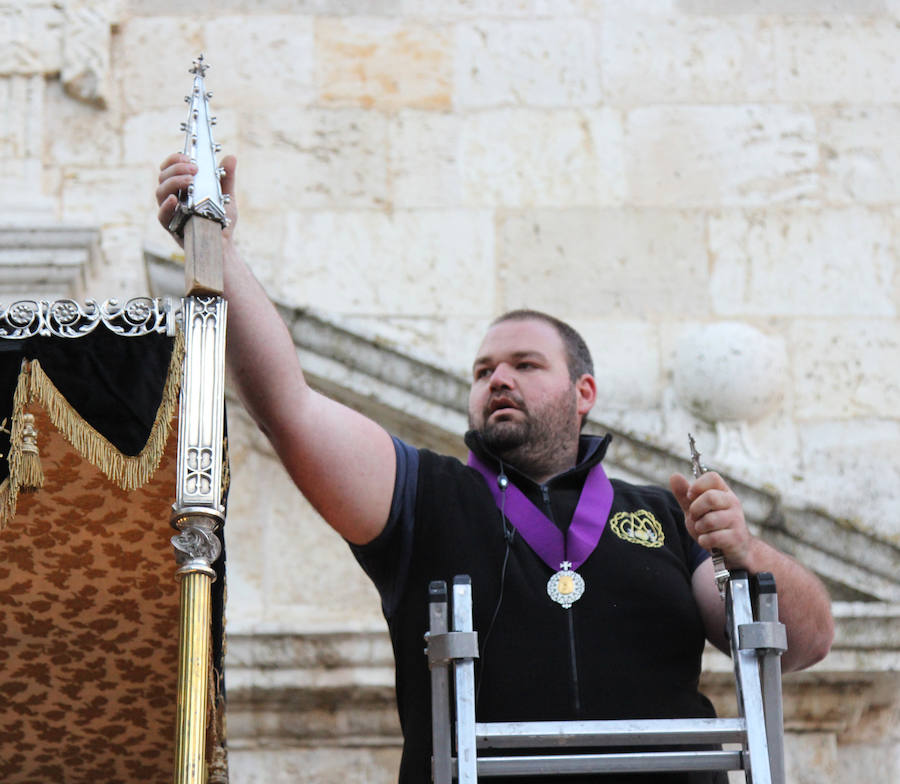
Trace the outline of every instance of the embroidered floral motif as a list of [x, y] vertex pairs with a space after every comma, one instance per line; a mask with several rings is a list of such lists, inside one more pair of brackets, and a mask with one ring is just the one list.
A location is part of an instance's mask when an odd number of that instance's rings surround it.
[[650, 512], [644, 509], [633, 512], [621, 512], [611, 517], [609, 523], [614, 533], [623, 540], [651, 548], [658, 548], [664, 544], [665, 539], [662, 526]]

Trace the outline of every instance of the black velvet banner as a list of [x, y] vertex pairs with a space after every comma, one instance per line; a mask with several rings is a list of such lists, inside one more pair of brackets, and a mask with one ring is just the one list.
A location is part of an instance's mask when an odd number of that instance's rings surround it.
[[5, 419], [4, 431], [0, 431], [0, 482], [8, 476], [9, 433], [14, 395], [23, 359], [38, 360], [43, 370], [75, 412], [124, 455], [134, 456], [140, 453], [149, 437], [161, 403], [174, 345], [174, 338], [155, 333], [138, 337], [118, 335], [101, 325], [89, 334], [77, 338], [33, 337], [22, 340], [0, 340], [0, 422]]

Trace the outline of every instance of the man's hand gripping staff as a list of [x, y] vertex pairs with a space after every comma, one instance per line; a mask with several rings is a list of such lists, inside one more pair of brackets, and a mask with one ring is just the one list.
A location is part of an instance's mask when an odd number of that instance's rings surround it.
[[752, 537], [747, 526], [740, 501], [721, 476], [703, 465], [693, 437], [689, 435], [692, 470], [695, 481], [689, 482], [683, 475], [677, 474], [670, 479], [670, 486], [684, 513], [687, 530], [700, 546], [711, 553], [716, 584], [720, 594], [724, 598], [725, 585], [730, 577], [726, 562], [733, 568], [744, 566], [751, 543]]
[[[725, 557], [720, 549], [715, 547], [710, 550], [713, 563], [714, 575], [715, 580], [721, 599], [725, 599], [726, 586], [730, 576], [729, 571], [725, 565]], [[692, 472], [695, 479], [699, 479], [702, 474], [706, 473], [710, 470], [700, 462], [701, 453], [698, 450], [693, 435], [689, 433], [689, 442], [691, 457]]]

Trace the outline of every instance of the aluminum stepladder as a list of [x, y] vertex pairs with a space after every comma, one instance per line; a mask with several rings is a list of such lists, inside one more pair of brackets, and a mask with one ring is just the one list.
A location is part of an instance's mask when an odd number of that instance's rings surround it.
[[[727, 585], [726, 600], [727, 629], [735, 673], [739, 718], [710, 719], [706, 718], [484, 723], [475, 720], [474, 660], [478, 657], [477, 633], [473, 631], [471, 582], [467, 575], [454, 578], [449, 613], [446, 582], [436, 581], [429, 586], [430, 622], [426, 650], [431, 676], [433, 756], [432, 775], [434, 784], [475, 784], [481, 777], [504, 776], [743, 770], [748, 784], [785, 784], [780, 656], [786, 649], [786, 630], [778, 620], [777, 596], [773, 576], [765, 572], [750, 579], [745, 572], [734, 571]], [[548, 748], [592, 748], [591, 753], [565, 754], [530, 754]], [[741, 745], [737, 750], [698, 750], [698, 746]], [[648, 746], [676, 747], [680, 751], [641, 751]], [[489, 756], [492, 749], [516, 754], [512, 756]], [[610, 747], [635, 749], [627, 752], [603, 752]]]

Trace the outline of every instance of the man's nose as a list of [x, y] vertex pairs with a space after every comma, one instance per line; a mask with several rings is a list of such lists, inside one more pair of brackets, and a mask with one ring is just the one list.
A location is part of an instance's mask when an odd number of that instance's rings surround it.
[[511, 389], [514, 385], [514, 380], [511, 367], [505, 363], [500, 363], [494, 368], [490, 378], [490, 386], [491, 390], [502, 389]]

